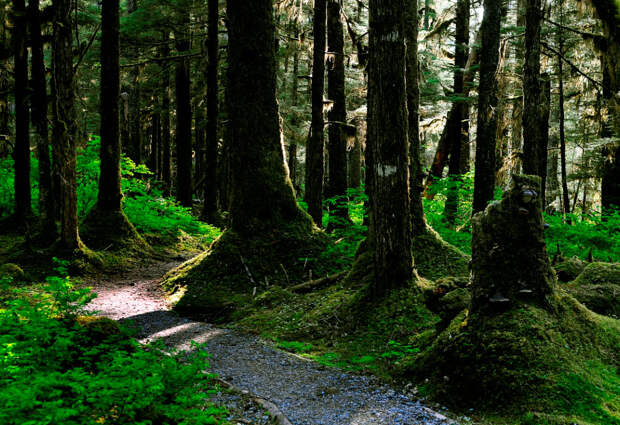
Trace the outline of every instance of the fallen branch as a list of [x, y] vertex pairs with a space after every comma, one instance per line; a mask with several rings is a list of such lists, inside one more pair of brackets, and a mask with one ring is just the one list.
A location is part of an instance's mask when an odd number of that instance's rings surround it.
[[291, 291], [302, 294], [310, 292], [315, 289], [319, 289], [328, 286], [341, 280], [345, 277], [348, 272], [347, 271], [343, 271], [338, 273], [331, 276], [327, 276], [323, 278], [312, 280], [307, 281], [303, 283], [296, 285], [290, 288]]

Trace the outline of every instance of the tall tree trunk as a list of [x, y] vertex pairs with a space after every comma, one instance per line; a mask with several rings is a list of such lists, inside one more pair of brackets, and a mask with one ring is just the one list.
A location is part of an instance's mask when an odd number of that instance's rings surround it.
[[[294, 36], [295, 40], [292, 41], [293, 45], [293, 64], [291, 96], [291, 104], [293, 108], [298, 107], [299, 89], [299, 51], [298, 40], [299, 36], [298, 23], [296, 20], [294, 23]], [[297, 181], [297, 152], [298, 148], [297, 141], [297, 132], [294, 132], [289, 141], [288, 152], [288, 162], [289, 176], [297, 193], [299, 187]], [[291, 122], [291, 126], [296, 129], [299, 124], [299, 120], [296, 111], [293, 111]]]
[[312, 118], [310, 134], [306, 149], [306, 176], [305, 199], [308, 205], [308, 212], [318, 226], [322, 227], [322, 213], [324, 166], [324, 108], [323, 101], [325, 81], [324, 77], [326, 37], [326, 6], [327, 0], [315, 0], [313, 30], [314, 38], [312, 84]]
[[[511, 164], [510, 175], [521, 174], [522, 166], [523, 123], [523, 102], [522, 85], [520, 81], [514, 83], [513, 90], [520, 93], [520, 96], [515, 96], [512, 107], [511, 128], [510, 155]], [[517, 0], [516, 23], [516, 27], [525, 27], [526, 23], [526, 0]], [[523, 43], [518, 43], [515, 47], [515, 57], [517, 64], [525, 62], [525, 52]]]
[[410, 203], [411, 221], [413, 236], [418, 236], [426, 232], [427, 228], [425, 219], [422, 199], [424, 174], [421, 160], [422, 150], [419, 125], [419, 110], [420, 96], [418, 71], [419, 67], [418, 58], [418, 0], [407, 0], [405, 28], [405, 34], [407, 46], [406, 67], [406, 78], [408, 121], [408, 130], [410, 165]]
[[541, 20], [541, 0], [526, 0], [525, 57], [523, 69], [523, 96], [524, 100], [523, 119], [523, 170], [525, 174], [543, 177], [546, 172], [543, 168], [544, 158], [541, 157], [542, 147], [545, 141], [542, 133], [540, 113], [541, 87], [540, 76], [540, 42]]
[[[9, 144], [10, 134], [9, 122], [10, 118], [9, 105], [9, 96], [10, 88], [8, 67], [6, 66], [9, 58], [5, 58], [5, 63], [0, 68], [0, 159], [6, 158], [10, 154]], [[0, 27], [0, 46], [4, 49], [9, 49], [7, 34], [10, 32], [5, 24]], [[0, 12], [0, 18], [6, 19], [6, 16], [4, 12]]]
[[409, 191], [409, 158], [406, 65], [405, 20], [402, 12], [408, 10], [406, 0], [371, 0], [369, 4], [370, 16], [370, 45], [368, 101], [368, 147], [371, 152], [372, 164], [369, 174], [371, 181], [371, 229], [368, 233], [374, 237], [374, 254], [375, 276], [373, 284], [373, 294], [380, 295], [392, 288], [397, 288], [407, 284], [413, 277], [412, 239]]
[[537, 123], [541, 137], [541, 142], [538, 147], [538, 156], [540, 160], [541, 194], [543, 209], [546, 209], [547, 203], [546, 193], [547, 181], [548, 156], [549, 144], [549, 125], [551, 106], [551, 84], [550, 75], [547, 73], [542, 73], [540, 82], [541, 86], [539, 102], [539, 118]]
[[[164, 186], [164, 196], [170, 196], [172, 183], [171, 176], [171, 144], [170, 111], [170, 71], [168, 65], [164, 64], [162, 72], [162, 82], [161, 86], [162, 94], [162, 110], [161, 115], [162, 137], [162, 162], [161, 169], [162, 179]], [[168, 57], [170, 54], [170, 49], [168, 44], [169, 40], [169, 33], [166, 31], [162, 31], [162, 39], [163, 43], [161, 49], [161, 57]]]
[[564, 89], [563, 66], [561, 55], [563, 55], [563, 41], [560, 37], [559, 43], [558, 68], [559, 90], [559, 123], [560, 143], [561, 179], [563, 199], [563, 210], [565, 214], [570, 214], [570, 202], [567, 179], [566, 141], [565, 136], [565, 123], [564, 100]]
[[[151, 164], [151, 170], [156, 178], [159, 178], [160, 172], [159, 167], [161, 152], [161, 139], [160, 113], [157, 109], [152, 115], [152, 123], [151, 146], [151, 156], [150, 160]], [[157, 98], [156, 100], [156, 106], [157, 104]]]
[[27, 95], [28, 87], [28, 54], [26, 46], [27, 32], [27, 24], [26, 9], [24, 0], [13, 0], [13, 24], [12, 39], [14, 58], [14, 85], [15, 107], [15, 142], [13, 154], [15, 167], [14, 189], [15, 193], [15, 218], [22, 224], [27, 224], [28, 218], [32, 213], [31, 204], [30, 169], [29, 111]]
[[67, 249], [77, 249], [82, 247], [78, 231], [77, 201], [76, 186], [76, 152], [77, 126], [75, 104], [75, 87], [73, 65], [73, 54], [72, 50], [73, 36], [71, 17], [71, 0], [54, 0], [55, 18], [53, 28], [53, 74], [55, 98], [53, 104], [54, 116], [53, 135], [54, 147], [57, 151], [58, 167], [60, 182], [59, 186], [61, 206], [61, 231], [60, 244]]
[[495, 109], [498, 103], [496, 70], [498, 66], [501, 19], [501, 0], [484, 0], [484, 17], [481, 25], [482, 41], [480, 52], [480, 76], [478, 108], [474, 193], [473, 209], [474, 213], [484, 210], [488, 202], [493, 199], [495, 186], [495, 165], [496, 159], [495, 154], [497, 119]]
[[[190, 65], [188, 57], [176, 61], [175, 72], [176, 110], [177, 114], [176, 139], [177, 168], [176, 177], [176, 199], [182, 206], [191, 207], [193, 190], [192, 185], [192, 144], [191, 125], [192, 121], [190, 87]], [[187, 54], [190, 49], [189, 32], [190, 17], [189, 12], [189, 2], [180, 2], [179, 7], [177, 28], [175, 32], [175, 48], [180, 55]]]
[[[328, 98], [334, 103], [328, 114], [329, 125], [328, 129], [329, 139], [328, 146], [329, 168], [328, 175], [329, 179], [326, 192], [327, 197], [345, 197], [347, 188], [347, 140], [345, 128], [347, 119], [345, 85], [344, 42], [344, 33], [341, 15], [341, 0], [328, 0], [327, 11], [327, 18], [328, 50], [331, 58], [328, 71]], [[336, 226], [344, 221], [348, 220], [348, 210], [341, 205], [337, 205], [335, 209], [330, 212], [330, 226]], [[332, 216], [339, 218], [332, 220]]]
[[288, 222], [306, 217], [298, 207], [284, 161], [280, 130], [278, 106], [276, 99], [276, 60], [274, 52], [274, 30], [272, 0], [227, 0], [229, 39], [228, 93], [227, 98], [231, 122], [232, 142], [229, 147], [231, 154], [232, 197], [230, 208], [232, 229], [248, 237], [256, 232], [256, 227], [278, 227], [284, 220]]
[[39, 6], [39, 0], [29, 0], [30, 34], [32, 46], [32, 55], [31, 70], [33, 94], [31, 103], [32, 113], [32, 118], [35, 128], [35, 135], [39, 164], [39, 210], [42, 235], [49, 240], [56, 240], [55, 209], [55, 204], [52, 192], [51, 167], [51, 162], [49, 144], [47, 114], [47, 94], [44, 57]]
[[445, 217], [447, 222], [454, 226], [458, 210], [459, 196], [459, 178], [465, 171], [462, 167], [464, 161], [461, 157], [463, 150], [463, 145], [469, 143], [468, 134], [464, 129], [465, 115], [467, 104], [464, 83], [464, 75], [469, 54], [469, 21], [470, 7], [469, 0], [459, 0], [457, 4], [456, 15], [454, 79], [453, 96], [457, 97], [455, 108], [456, 117], [453, 121], [448, 134], [450, 149], [450, 158], [448, 174], [451, 178], [445, 206]]
[[[130, 69], [129, 111], [129, 128], [130, 144], [129, 157], [137, 164], [142, 163], [142, 120], [140, 108], [140, 99], [141, 95], [140, 80], [140, 67], [137, 65]], [[138, 0], [128, 0], [128, 13], [131, 14], [137, 11], [138, 7]], [[138, 62], [140, 54], [138, 46], [136, 44], [131, 54], [131, 60]]]
[[208, 6], [209, 12], [207, 50], [208, 59], [207, 72], [207, 130], [206, 166], [205, 197], [203, 216], [209, 221], [214, 222], [217, 213], [218, 173], [218, 119], [219, 111], [218, 98], [219, 86], [218, 82], [219, 48], [218, 30], [219, 26], [219, 4], [218, 0], [209, 0]]

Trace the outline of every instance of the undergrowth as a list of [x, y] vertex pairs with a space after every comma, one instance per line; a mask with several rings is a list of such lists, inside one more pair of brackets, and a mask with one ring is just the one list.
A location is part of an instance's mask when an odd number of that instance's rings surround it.
[[219, 424], [226, 411], [208, 402], [209, 394], [215, 390], [213, 376], [203, 372], [208, 366], [205, 351], [197, 347], [190, 353], [167, 352], [161, 343], [142, 346], [132, 339], [129, 332], [110, 319], [86, 315], [84, 305], [95, 296], [87, 289], [74, 289], [66, 273], [66, 263], [60, 263], [58, 276], [48, 277], [42, 291], [26, 292], [6, 277], [0, 277], [2, 298], [0, 302], [0, 424], [55, 424], [72, 425], [97, 423], [102, 424]]

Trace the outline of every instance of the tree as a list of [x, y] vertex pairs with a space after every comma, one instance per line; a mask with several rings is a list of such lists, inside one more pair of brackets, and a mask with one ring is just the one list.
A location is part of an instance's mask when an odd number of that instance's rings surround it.
[[118, 249], [122, 247], [143, 248], [147, 246], [124, 214], [122, 209], [121, 168], [120, 111], [119, 105], [120, 97], [120, 19], [119, 0], [107, 0], [102, 4], [101, 15], [101, 82], [100, 105], [101, 122], [100, 135], [100, 173], [97, 202], [88, 215], [83, 224], [83, 235], [89, 246], [102, 249]]
[[[175, 69], [175, 82], [177, 121], [176, 132], [177, 175], [176, 182], [176, 198], [180, 204], [186, 207], [191, 207], [193, 196], [192, 167], [192, 144], [191, 125], [192, 121], [190, 87], [190, 63], [188, 58], [181, 58], [176, 60]], [[190, 24], [189, 5], [186, 1], [182, 1], [177, 4], [178, 9], [176, 12], [177, 26], [174, 33], [176, 50], [181, 55], [186, 55], [190, 49], [189, 24]]]
[[[128, 156], [137, 164], [142, 163], [142, 129], [140, 105], [141, 92], [140, 85], [140, 66], [136, 65], [131, 68], [130, 73], [129, 107], [129, 112], [128, 116], [129, 124], [129, 143]], [[139, 4], [139, 0], [128, 0], [128, 10], [129, 16], [138, 10]], [[138, 45], [136, 44], [131, 53], [130, 59], [137, 62], [139, 60], [140, 54]]]
[[28, 84], [28, 53], [26, 47], [27, 34], [26, 29], [27, 20], [24, 0], [13, 0], [13, 25], [12, 40], [14, 56], [14, 81], [15, 109], [15, 145], [13, 154], [15, 163], [15, 181], [14, 185], [15, 195], [15, 207], [14, 216], [20, 224], [26, 225], [28, 217], [32, 214], [31, 201], [30, 173], [29, 107], [27, 98]]
[[206, 138], [207, 142], [206, 155], [206, 164], [205, 197], [203, 215], [209, 222], [215, 222], [215, 216], [217, 213], [217, 194], [218, 190], [217, 171], [218, 163], [217, 159], [218, 153], [218, 116], [219, 112], [218, 103], [218, 94], [219, 86], [218, 82], [219, 48], [218, 32], [219, 26], [219, 0], [208, 0], [209, 13], [208, 22], [207, 55], [208, 59], [207, 68], [207, 121]]
[[481, 27], [480, 72], [477, 127], [473, 212], [478, 212], [484, 210], [488, 202], [493, 199], [495, 186], [496, 139], [497, 117], [495, 110], [498, 102], [496, 71], [498, 66], [501, 19], [501, 8], [502, 2], [498, 0], [484, 0], [484, 15]]
[[[162, 180], [164, 184], [164, 195], [169, 196], [172, 182], [171, 179], [171, 145], [170, 122], [170, 71], [168, 66], [164, 65], [162, 71], [161, 97], [162, 101], [161, 107], [162, 111], [161, 113], [162, 141], [162, 150], [161, 157], [162, 163], [161, 168]], [[169, 31], [163, 31], [162, 36], [161, 57], [167, 57], [171, 53], [168, 45], [169, 39]]]
[[308, 212], [318, 226], [322, 226], [322, 211], [324, 168], [324, 99], [325, 78], [324, 80], [325, 66], [326, 26], [327, 13], [326, 8], [327, 0], [315, 0], [314, 5], [314, 13], [313, 30], [314, 40], [312, 78], [312, 120], [310, 132], [306, 148], [306, 176], [305, 199], [308, 205]]
[[390, 289], [403, 286], [413, 278], [413, 267], [409, 187], [409, 156], [406, 76], [406, 51], [404, 17], [402, 11], [407, 9], [406, 0], [371, 0], [369, 4], [370, 18], [370, 51], [368, 81], [368, 131], [367, 144], [373, 161], [367, 177], [371, 182], [371, 213], [369, 234], [373, 236], [375, 276], [372, 291], [379, 296]]
[[32, 90], [34, 94], [31, 98], [31, 115], [35, 128], [35, 135], [39, 164], [39, 210], [41, 233], [44, 238], [52, 241], [56, 239], [56, 226], [55, 222], [56, 212], [54, 198], [52, 194], [51, 164], [48, 134], [47, 107], [48, 98], [46, 87], [45, 66], [41, 27], [41, 20], [38, 0], [29, 0], [29, 9], [30, 37], [32, 45], [31, 73], [32, 79]]
[[[326, 197], [345, 197], [347, 187], [347, 151], [346, 123], [347, 117], [345, 88], [344, 33], [341, 15], [341, 0], [328, 0], [327, 11], [328, 52], [330, 59], [328, 73], [328, 97], [333, 104], [328, 114], [328, 129], [329, 141], [328, 146], [329, 170], [328, 175], [329, 179], [326, 193]], [[330, 226], [336, 225], [343, 220], [348, 220], [348, 212], [346, 208], [336, 206], [335, 210], [329, 213], [334, 216], [339, 218], [335, 220], [330, 219]]]
[[60, 178], [59, 190], [60, 194], [61, 215], [61, 226], [60, 243], [63, 248], [73, 250], [82, 248], [83, 246], [79, 236], [77, 210], [76, 177], [76, 150], [77, 126], [75, 104], [75, 89], [72, 46], [73, 38], [73, 26], [71, 20], [72, 13], [71, 0], [53, 0], [55, 16], [53, 27], [53, 72], [55, 100], [53, 104], [54, 119], [53, 128], [53, 147], [56, 151], [57, 165]]

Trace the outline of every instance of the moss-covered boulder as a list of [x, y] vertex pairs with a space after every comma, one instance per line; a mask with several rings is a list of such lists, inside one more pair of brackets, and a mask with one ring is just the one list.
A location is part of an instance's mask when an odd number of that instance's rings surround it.
[[576, 257], [572, 257], [574, 258], [565, 259], [558, 263], [553, 266], [556, 272], [557, 277], [560, 282], [569, 282], [573, 280], [584, 270], [587, 265], [588, 264]]
[[596, 262], [587, 265], [581, 274], [572, 282], [562, 287], [591, 310], [604, 315], [620, 318], [620, 264], [614, 263], [603, 263]]
[[415, 266], [419, 275], [430, 280], [434, 280], [448, 276], [469, 276], [469, 269], [468, 265], [470, 258], [457, 248], [443, 240], [434, 230], [428, 228], [425, 232], [414, 237], [413, 244], [413, 253]]
[[302, 220], [291, 223], [283, 223], [280, 228], [270, 228], [266, 231], [257, 230], [253, 235], [243, 235], [233, 230], [227, 230], [216, 240], [208, 250], [168, 273], [161, 284], [167, 290], [176, 309], [212, 320], [226, 320], [235, 307], [248, 301], [255, 295], [274, 285], [285, 287], [295, 285], [314, 277], [324, 276], [335, 271], [327, 261], [322, 261], [322, 254], [330, 242], [329, 238], [308, 220]]
[[27, 279], [23, 270], [17, 264], [11, 263], [8, 263], [0, 265], [0, 277], [4, 276], [9, 277], [13, 279], [18, 281]]

